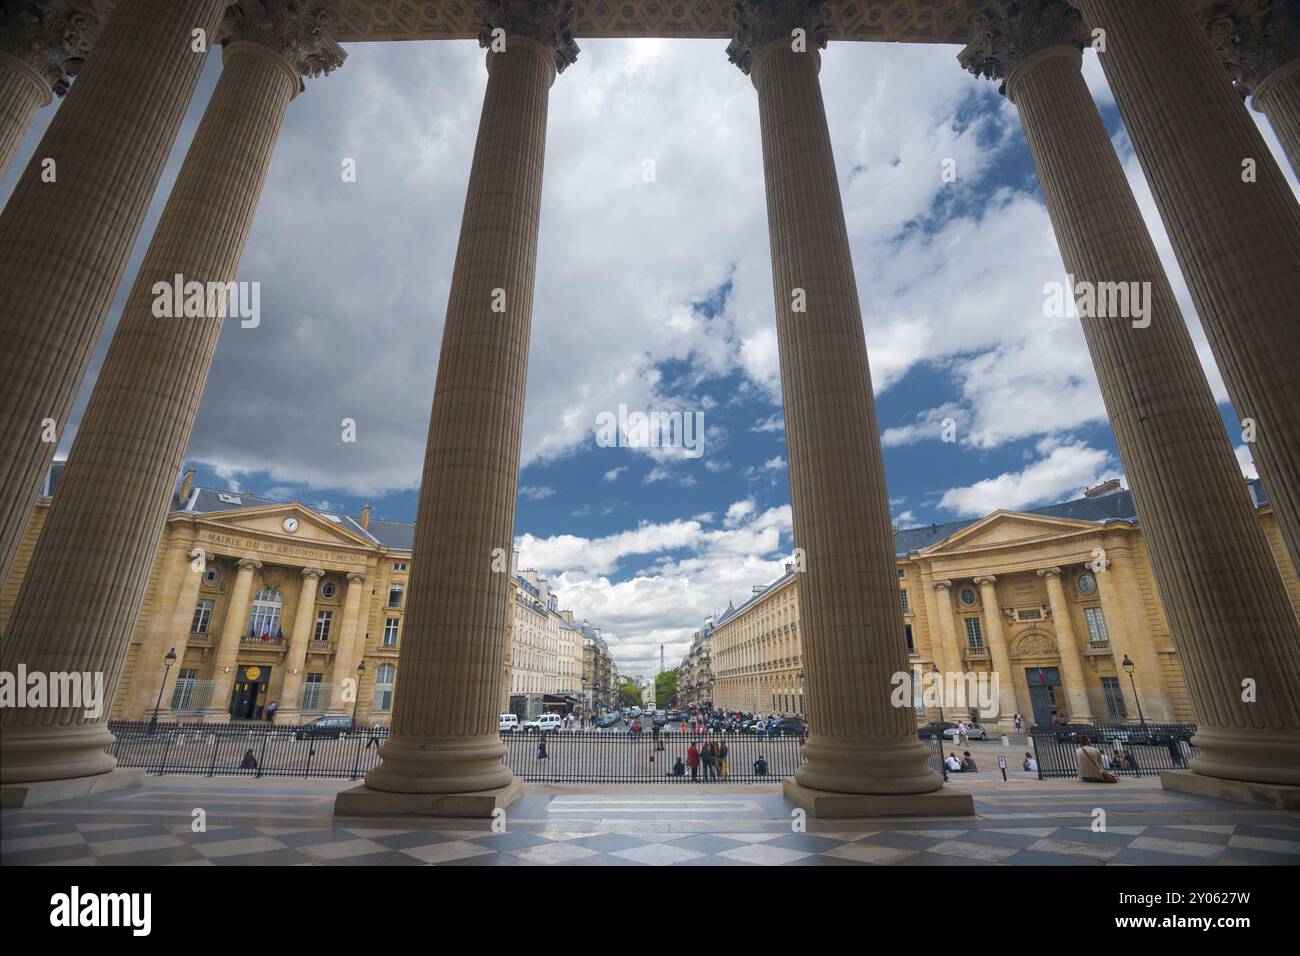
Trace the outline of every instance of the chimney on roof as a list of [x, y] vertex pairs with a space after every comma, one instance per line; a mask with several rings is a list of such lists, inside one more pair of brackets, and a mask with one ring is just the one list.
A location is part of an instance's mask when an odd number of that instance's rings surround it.
[[367, 503], [363, 507], [360, 514], [359, 523], [360, 527], [364, 530], [368, 530], [368, 526], [371, 513], [371, 505]]
[[785, 573], [791, 573], [794, 567], [793, 562], [785, 562], [784, 567]]
[[195, 475], [195, 469], [191, 467], [183, 473], [180, 487], [177, 493], [177, 502], [182, 503], [187, 501], [191, 492]]
[[1108, 495], [1121, 490], [1121, 483], [1119, 479], [1113, 478], [1103, 483], [1084, 492], [1084, 497], [1089, 499]]

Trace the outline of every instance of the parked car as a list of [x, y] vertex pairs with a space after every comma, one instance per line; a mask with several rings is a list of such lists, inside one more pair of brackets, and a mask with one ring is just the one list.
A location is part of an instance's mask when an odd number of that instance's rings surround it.
[[506, 733], [512, 733], [519, 725], [518, 715], [512, 713], [499, 714], [499, 732]]
[[352, 729], [353, 722], [351, 717], [346, 715], [327, 715], [315, 719], [299, 728], [295, 733], [295, 738], [300, 740], [308, 738], [325, 739], [335, 739]]
[[594, 726], [603, 729], [611, 727], [618, 723], [620, 719], [617, 715], [611, 714], [607, 714], [597, 718], [594, 722]]
[[654, 728], [664, 728], [667, 724], [667, 717], [661, 712], [655, 712], [652, 723]]
[[557, 731], [561, 729], [563, 721], [559, 714], [551, 713], [544, 713], [537, 718], [523, 723], [522, 727], [525, 732], [534, 733]]
[[773, 736], [806, 736], [808, 732], [807, 723], [800, 717], [788, 717], [779, 720], [771, 732]]
[[[988, 734], [985, 728], [977, 723], [967, 725], [968, 729], [967, 734], [968, 739], [973, 740], [984, 740], [988, 739]], [[944, 738], [955, 740], [957, 735], [957, 727], [954, 725], [946, 727], [943, 731]]]

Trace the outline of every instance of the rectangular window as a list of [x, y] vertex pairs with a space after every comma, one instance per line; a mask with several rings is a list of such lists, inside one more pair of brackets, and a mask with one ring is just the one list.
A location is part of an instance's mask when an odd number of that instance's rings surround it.
[[401, 608], [404, 589], [401, 584], [390, 585], [388, 603], [388, 607], [394, 609]]
[[1101, 684], [1109, 717], [1113, 719], [1123, 719], [1127, 717], [1126, 707], [1123, 697], [1118, 677], [1101, 677]]
[[908, 624], [905, 624], [905, 631], [906, 643], [909, 654], [913, 654], [916, 653], [912, 625]]
[[197, 668], [184, 668], [179, 671], [178, 680], [173, 693], [171, 709], [178, 712], [188, 712], [193, 709], [194, 689], [197, 679]]
[[904, 614], [910, 613], [909, 599], [908, 590], [905, 588], [900, 590], [902, 610]]
[[204, 634], [208, 633], [214, 602], [209, 599], [202, 599], [197, 602], [194, 613], [191, 630], [192, 634]]
[[898, 578], [901, 579], [905, 578], [906, 573], [904, 568], [898, 568], [897, 570]]
[[979, 619], [974, 617], [968, 617], [964, 619], [965, 629], [969, 648], [973, 650], [982, 650], [984, 646], [983, 644], [981, 627]]
[[319, 641], [328, 641], [329, 639], [332, 622], [332, 611], [323, 610], [318, 612], [315, 624], [314, 636], [314, 640]]
[[308, 673], [302, 688], [301, 712], [306, 713], [320, 713], [324, 711], [327, 702], [324, 698], [323, 692], [323, 673]]
[[407, 562], [395, 562], [393, 565], [393, 572], [403, 572], [407, 571]]
[[1101, 607], [1086, 607], [1084, 611], [1091, 642], [1107, 642], [1109, 638], [1102, 612]]
[[383, 638], [382, 642], [384, 646], [396, 646], [398, 635], [399, 619], [393, 618], [386, 618]]

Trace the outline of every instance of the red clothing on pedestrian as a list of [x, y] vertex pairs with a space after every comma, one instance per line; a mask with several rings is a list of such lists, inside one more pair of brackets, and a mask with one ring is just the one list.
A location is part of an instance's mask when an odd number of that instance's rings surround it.
[[696, 746], [693, 743], [688, 750], [686, 761], [688, 766], [692, 768], [698, 767], [700, 763], [700, 755]]

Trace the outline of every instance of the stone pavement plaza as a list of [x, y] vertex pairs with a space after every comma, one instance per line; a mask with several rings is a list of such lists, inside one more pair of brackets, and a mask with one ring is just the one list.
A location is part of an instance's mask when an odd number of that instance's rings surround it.
[[[973, 795], [976, 816], [959, 818], [902, 818], [828, 822], [809, 819], [806, 833], [792, 833], [790, 805], [778, 785], [579, 787], [526, 785], [524, 796], [508, 810], [506, 832], [493, 834], [489, 820], [336, 817], [333, 799], [350, 781], [182, 777], [148, 777], [143, 787], [0, 814], [0, 865], [78, 865], [886, 865], [1300, 865], [1300, 813], [1243, 806], [1161, 789], [1156, 779], [1144, 778], [1106, 787], [1069, 780], [1001, 779], [986, 773], [978, 780], [955, 780], [949, 785]], [[193, 812], [200, 807], [206, 812], [206, 832], [191, 832]], [[1106, 832], [1092, 832], [1093, 809], [1106, 809]]]

